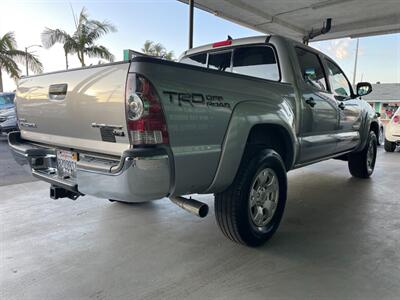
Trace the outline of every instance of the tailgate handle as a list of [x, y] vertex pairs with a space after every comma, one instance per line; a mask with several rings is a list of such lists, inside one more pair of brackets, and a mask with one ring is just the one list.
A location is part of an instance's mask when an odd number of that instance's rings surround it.
[[66, 84], [54, 84], [49, 86], [49, 99], [52, 100], [64, 100], [67, 92], [68, 85]]

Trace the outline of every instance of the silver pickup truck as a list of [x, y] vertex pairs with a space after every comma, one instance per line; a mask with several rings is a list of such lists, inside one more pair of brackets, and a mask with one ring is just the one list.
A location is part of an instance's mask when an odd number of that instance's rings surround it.
[[50, 194], [53, 199], [68, 197], [74, 199], [80, 196], [89, 195], [121, 202], [141, 202], [167, 197], [180, 206], [202, 217], [208, 213], [208, 206], [184, 195], [213, 193], [215, 197], [215, 214], [220, 228], [229, 239], [251, 246], [261, 245], [272, 236], [278, 227], [284, 210], [287, 194], [287, 171], [331, 158], [348, 161], [350, 173], [355, 177], [368, 178], [374, 170], [379, 129], [377, 118], [372, 108], [359, 97], [372, 91], [370, 83], [359, 83], [354, 91], [344, 73], [332, 59], [312, 48], [284, 37], [272, 35], [224, 41], [188, 50], [180, 57], [180, 62], [172, 62], [149, 57], [136, 57], [129, 61], [27, 77], [19, 80], [16, 102], [20, 131], [9, 134], [9, 143], [18, 162], [28, 165], [33, 175], [51, 184]]

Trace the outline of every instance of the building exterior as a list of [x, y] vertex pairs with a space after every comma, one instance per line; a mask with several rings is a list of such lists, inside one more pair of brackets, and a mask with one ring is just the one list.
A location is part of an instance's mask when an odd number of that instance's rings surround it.
[[397, 109], [400, 105], [400, 83], [377, 83], [372, 85], [372, 90], [371, 94], [364, 96], [363, 99], [367, 101], [375, 110], [381, 114], [381, 120], [385, 121], [390, 119], [392, 115]]

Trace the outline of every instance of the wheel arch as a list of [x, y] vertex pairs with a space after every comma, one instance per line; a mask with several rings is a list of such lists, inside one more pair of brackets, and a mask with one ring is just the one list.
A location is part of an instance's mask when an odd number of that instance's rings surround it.
[[378, 139], [380, 134], [380, 129], [379, 124], [378, 122], [374, 120], [375, 121], [372, 121], [370, 125], [370, 130], [368, 131], [373, 131]]
[[266, 103], [255, 101], [239, 104], [232, 115], [223, 143], [219, 163], [213, 181], [203, 193], [211, 193], [220, 192], [224, 190], [233, 182], [243, 157], [249, 144], [253, 145], [258, 142], [267, 140], [277, 142], [266, 145], [273, 145], [277, 153], [282, 152], [286, 169], [289, 170], [293, 167], [298, 150], [298, 142], [296, 137], [295, 126], [296, 122], [293, 111], [288, 113], [287, 107], [273, 106]]
[[360, 133], [361, 141], [359, 145], [353, 152], [358, 152], [363, 150], [364, 148], [368, 139], [369, 133], [372, 130], [375, 134], [378, 139], [379, 135], [379, 125], [378, 120], [375, 115], [372, 114], [368, 112], [366, 112], [364, 118], [363, 126], [361, 128]]
[[252, 146], [260, 146], [265, 148], [269, 148], [275, 150], [281, 157], [285, 165], [286, 170], [290, 170], [294, 163], [294, 148], [292, 139], [286, 128], [279, 124], [274, 124], [264, 123], [254, 125], [251, 129], [248, 136], [245, 152]]

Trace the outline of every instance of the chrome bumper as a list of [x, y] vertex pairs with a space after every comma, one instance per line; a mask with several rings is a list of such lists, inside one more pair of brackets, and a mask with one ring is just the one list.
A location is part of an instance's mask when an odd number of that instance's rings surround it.
[[94, 154], [81, 153], [77, 166], [75, 178], [62, 178], [58, 175], [57, 166], [56, 149], [32, 143], [22, 139], [19, 132], [11, 132], [8, 137], [9, 145], [16, 161], [21, 165], [28, 164], [33, 176], [59, 187], [75, 192], [104, 198], [129, 202], [139, 202], [158, 199], [168, 196], [171, 183], [170, 162], [166, 150], [162, 148], [150, 148], [130, 149], [124, 152], [121, 158], [99, 156]]

